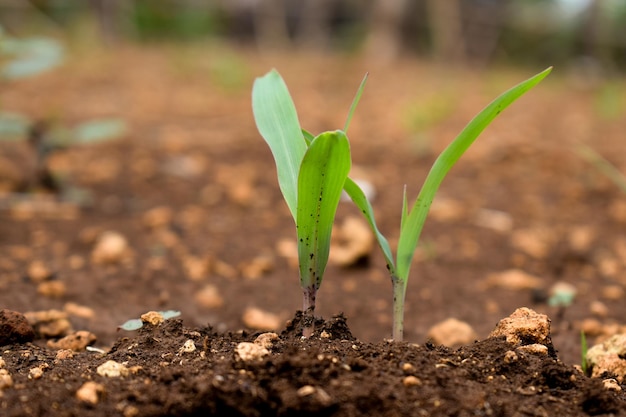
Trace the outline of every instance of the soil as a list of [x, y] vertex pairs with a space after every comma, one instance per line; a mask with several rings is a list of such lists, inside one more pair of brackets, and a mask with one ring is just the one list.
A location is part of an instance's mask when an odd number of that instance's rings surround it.
[[[63, 68], [38, 77], [2, 85], [2, 108], [39, 120], [50, 119], [69, 125], [97, 117], [122, 116], [130, 127], [127, 135], [118, 141], [69, 149], [50, 158], [50, 168], [73, 186], [89, 192], [91, 204], [80, 206], [43, 193], [14, 195], [28, 175], [28, 150], [23, 143], [0, 143], [0, 185], [4, 191], [0, 213], [0, 307], [23, 313], [35, 324], [35, 341], [5, 345], [0, 354], [12, 382], [0, 390], [1, 416], [170, 415], [410, 415], [457, 416], [626, 415], [623, 393], [605, 388], [601, 379], [584, 376], [576, 367], [581, 361], [580, 331], [585, 330], [590, 345], [622, 331], [626, 277], [626, 194], [574, 150], [586, 143], [626, 173], [624, 104], [602, 102], [605, 87], [622, 88], [620, 79], [583, 84], [566, 70], [557, 68], [547, 80], [501, 115], [446, 177], [427, 222], [412, 270], [407, 295], [404, 342], [391, 342], [391, 287], [382, 257], [374, 246], [347, 266], [330, 262], [318, 298], [316, 335], [302, 340], [299, 326], [301, 298], [293, 252], [295, 229], [277, 186], [271, 154], [255, 129], [250, 107], [251, 81], [272, 67], [278, 68], [291, 90], [303, 127], [313, 132], [340, 128], [362, 75], [368, 70], [371, 77], [350, 129], [355, 175], [368, 180], [376, 191], [374, 206], [380, 228], [395, 244], [404, 184], [414, 197], [436, 156], [478, 110], [502, 91], [538, 71], [501, 68], [482, 72], [447, 68], [413, 59], [385, 67], [358, 58], [297, 53], [272, 55], [219, 46], [121, 47], [114, 50], [79, 49]], [[503, 339], [487, 337], [498, 321], [524, 305], [551, 317], [551, 356], [519, 352], [513, 363], [508, 353], [517, 349]], [[473, 328], [473, 337], [458, 348], [435, 344], [431, 327], [449, 318], [461, 320]], [[280, 334], [263, 357], [245, 361], [235, 352], [240, 342], [251, 342], [267, 330]], [[182, 316], [129, 333], [117, 327], [151, 310], [179, 310]], [[49, 342], [83, 329], [93, 349], [70, 353]], [[577, 292], [571, 305], [553, 306], [548, 302], [556, 285], [565, 283]], [[102, 376], [96, 369], [109, 360], [126, 365], [123, 377]], [[351, 205], [340, 204], [338, 225], [359, 215]]]

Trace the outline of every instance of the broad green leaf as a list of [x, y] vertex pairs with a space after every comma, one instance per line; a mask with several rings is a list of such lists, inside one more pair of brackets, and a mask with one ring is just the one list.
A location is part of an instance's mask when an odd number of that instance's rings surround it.
[[373, 208], [370, 203], [365, 194], [356, 182], [349, 178], [347, 178], [344, 185], [344, 189], [349, 196], [365, 217], [374, 233], [375, 236], [382, 251], [391, 274], [393, 274], [395, 270], [395, 266], [391, 249], [387, 240], [379, 230], [376, 224]]
[[349, 143], [345, 134], [341, 131], [320, 133], [311, 143], [303, 158], [298, 177], [297, 217], [296, 217], [301, 284], [303, 288], [319, 288], [328, 259], [332, 226], [342, 190], [351, 166], [351, 160]]
[[275, 69], [264, 76], [256, 79], [253, 86], [252, 99], [253, 113], [258, 130], [269, 146], [276, 163], [279, 186], [294, 219], [296, 219], [298, 176], [300, 165], [307, 148], [299, 123], [296, 110], [286, 85], [282, 78]]
[[546, 77], [551, 71], [551, 67], [519, 84], [504, 93], [497, 98], [478, 114], [463, 130], [456, 138], [439, 156], [432, 167], [416, 200], [408, 215], [404, 220], [400, 234], [397, 252], [397, 270], [399, 278], [406, 282], [414, 253], [427, 215], [437, 190], [447, 173], [480, 134], [503, 110]]
[[73, 144], [88, 144], [102, 142], [118, 138], [122, 136], [126, 133], [127, 127], [125, 121], [118, 119], [102, 119], [100, 120], [91, 120], [83, 123], [75, 127], [73, 131], [72, 140]]

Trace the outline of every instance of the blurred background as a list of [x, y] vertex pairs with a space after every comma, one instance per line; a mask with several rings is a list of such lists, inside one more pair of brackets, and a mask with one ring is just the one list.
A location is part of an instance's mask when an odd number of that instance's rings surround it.
[[611, 72], [623, 71], [626, 67], [626, 2], [617, 0], [273, 0], [1, 0], [0, 5], [0, 24], [8, 35], [15, 36], [45, 33], [54, 37], [93, 37], [109, 45], [124, 41], [138, 42], [225, 40], [266, 49], [309, 48], [319, 50], [361, 53], [378, 62], [388, 62], [404, 54], [422, 57], [429, 57], [465, 65], [485, 66], [498, 62], [530, 64], [548, 60], [554, 65], [566, 64], [582, 71]]

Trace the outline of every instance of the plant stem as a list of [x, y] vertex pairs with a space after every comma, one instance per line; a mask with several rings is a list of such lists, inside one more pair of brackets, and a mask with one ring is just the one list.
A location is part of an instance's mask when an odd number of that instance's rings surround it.
[[313, 334], [314, 328], [314, 321], [315, 323], [314, 315], [316, 303], [316, 299], [317, 289], [315, 284], [303, 288], [303, 337], [309, 337]]
[[393, 290], [393, 318], [392, 339], [399, 342], [403, 340], [404, 314], [404, 306], [406, 290], [406, 281], [393, 274], [391, 277]]

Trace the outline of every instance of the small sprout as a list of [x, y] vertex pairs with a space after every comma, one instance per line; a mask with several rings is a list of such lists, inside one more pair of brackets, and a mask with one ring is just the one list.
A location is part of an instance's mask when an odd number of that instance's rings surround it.
[[[143, 327], [144, 324], [143, 315], [142, 318], [136, 319], [132, 319], [125, 322], [125, 323], [118, 327], [118, 330], [132, 331], [137, 330]], [[180, 316], [180, 311], [169, 310], [167, 311], [157, 312], [162, 318], [164, 320]]]
[[448, 172], [484, 129], [507, 107], [537, 84], [551, 72], [549, 68], [505, 92], [478, 114], [439, 156], [432, 167], [413, 205], [409, 208], [406, 189], [403, 198], [399, 241], [395, 258], [387, 240], [377, 228], [372, 207], [365, 193], [355, 181], [347, 177], [351, 164], [350, 149], [346, 133], [367, 79], [367, 73], [361, 84], [351, 107], [343, 131], [325, 132], [316, 137], [300, 127], [295, 107], [284, 81], [275, 70], [256, 80], [252, 91], [252, 106], [257, 128], [269, 146], [276, 163], [279, 186], [296, 224], [301, 286], [304, 294], [303, 309], [305, 313], [305, 337], [311, 334], [316, 297], [328, 258], [330, 241], [330, 232], [342, 189], [346, 192], [364, 215], [373, 231], [386, 260], [393, 287], [393, 339], [399, 341], [403, 338], [404, 302], [410, 267], [426, 217], [439, 186]]

